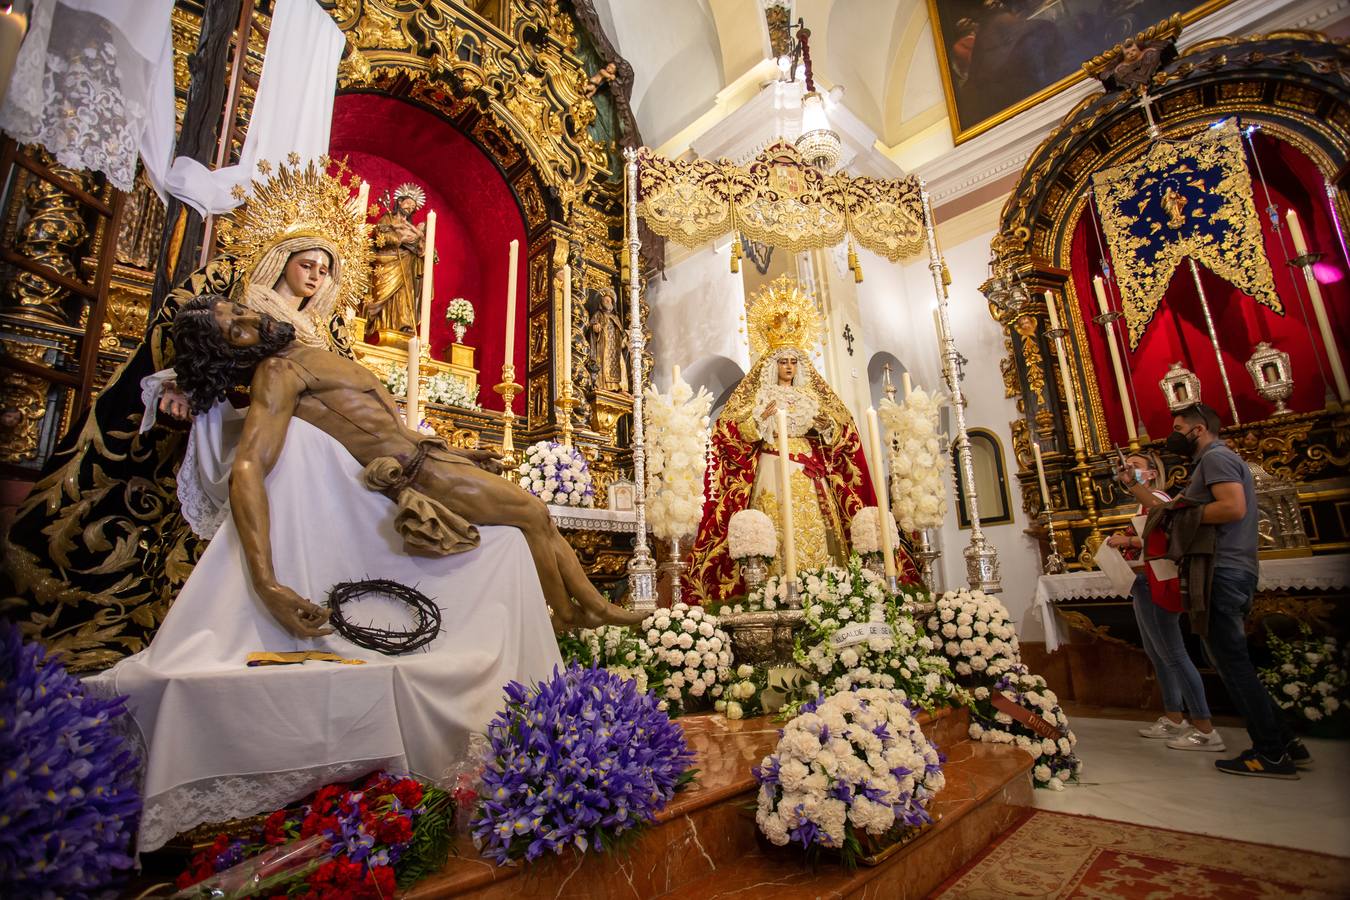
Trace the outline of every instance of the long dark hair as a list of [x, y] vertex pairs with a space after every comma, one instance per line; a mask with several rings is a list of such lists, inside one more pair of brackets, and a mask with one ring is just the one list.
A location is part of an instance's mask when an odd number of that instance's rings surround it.
[[261, 340], [252, 347], [234, 347], [226, 342], [214, 318], [213, 309], [217, 303], [230, 302], [227, 298], [213, 294], [202, 294], [185, 303], [176, 313], [173, 325], [175, 352], [174, 367], [178, 386], [187, 396], [192, 414], [203, 413], [225, 398], [230, 388], [249, 377], [258, 363], [294, 340], [294, 327], [262, 313]]

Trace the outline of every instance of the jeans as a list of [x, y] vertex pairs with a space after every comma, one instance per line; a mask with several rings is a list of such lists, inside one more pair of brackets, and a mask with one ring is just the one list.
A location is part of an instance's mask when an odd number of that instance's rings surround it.
[[1143, 647], [1157, 674], [1161, 686], [1164, 710], [1170, 712], [1187, 711], [1192, 719], [1209, 719], [1210, 715], [1200, 674], [1185, 647], [1180, 625], [1180, 613], [1170, 612], [1156, 605], [1151, 599], [1147, 576], [1141, 573], [1135, 581], [1131, 595], [1135, 614], [1140, 630]]
[[1213, 571], [1208, 635], [1204, 642], [1207, 653], [1244, 720], [1254, 749], [1264, 755], [1277, 759], [1284, 755], [1286, 746], [1294, 738], [1281, 711], [1260, 681], [1250, 657], [1243, 621], [1251, 608], [1258, 579], [1256, 574], [1233, 568], [1221, 567]]

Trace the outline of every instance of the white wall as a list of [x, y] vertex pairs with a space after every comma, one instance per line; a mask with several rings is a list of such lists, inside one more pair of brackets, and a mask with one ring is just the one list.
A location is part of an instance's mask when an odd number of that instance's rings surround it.
[[[730, 237], [689, 252], [671, 242], [667, 242], [668, 260], [664, 276], [657, 275], [648, 282], [649, 326], [653, 335], [651, 348], [655, 367], [653, 379], [661, 391], [669, 390], [672, 365], [697, 372], [696, 365], [717, 357], [725, 357], [745, 370], [749, 367], [748, 338], [742, 318], [744, 307], [744, 290], [741, 276], [730, 272]], [[695, 389], [701, 385], [690, 382]]]

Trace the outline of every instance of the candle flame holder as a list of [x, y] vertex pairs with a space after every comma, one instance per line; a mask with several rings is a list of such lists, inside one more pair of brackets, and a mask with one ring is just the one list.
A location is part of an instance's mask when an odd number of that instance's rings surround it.
[[1097, 324], [1106, 327], [1123, 318], [1123, 314], [1119, 311], [1113, 310], [1093, 317], [1093, 321]]
[[565, 386], [562, 395], [555, 400], [555, 406], [558, 412], [558, 416], [561, 421], [562, 439], [565, 446], [571, 447], [573, 443], [574, 432], [573, 419], [573, 411], [579, 403], [571, 394], [570, 386]]
[[1325, 254], [1313, 251], [1309, 251], [1291, 259], [1287, 263], [1292, 267], [1301, 268], [1310, 267], [1318, 262], [1323, 258]]
[[503, 464], [506, 469], [514, 468], [517, 462], [514, 445], [513, 432], [516, 416], [513, 409], [514, 397], [523, 391], [523, 387], [515, 381], [515, 367], [511, 364], [503, 364], [502, 369], [502, 382], [494, 386], [493, 391], [503, 397], [504, 405], [503, 418], [502, 457]]
[[1051, 508], [1047, 505], [1042, 509], [1042, 513], [1045, 517], [1047, 527], [1050, 552], [1045, 559], [1043, 569], [1045, 575], [1062, 574], [1066, 568], [1066, 561], [1058, 550], [1054, 523]]

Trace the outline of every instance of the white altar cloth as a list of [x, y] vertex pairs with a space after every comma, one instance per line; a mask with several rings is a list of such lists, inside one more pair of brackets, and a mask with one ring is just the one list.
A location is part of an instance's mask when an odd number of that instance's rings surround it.
[[[1327, 555], [1266, 559], [1259, 561], [1258, 591], [1283, 590], [1332, 590], [1350, 586], [1350, 554]], [[1100, 569], [1039, 576], [1031, 610], [1043, 623], [1047, 651], [1053, 651], [1062, 643], [1053, 605], [1056, 600], [1073, 599], [1105, 599], [1122, 596], [1114, 588], [1108, 576]]]
[[[275, 566], [280, 581], [321, 605], [333, 584], [366, 578], [389, 578], [420, 589], [442, 609], [442, 632], [426, 649], [394, 658], [356, 647], [336, 635], [313, 640], [295, 639], [277, 625], [253, 593], [232, 517], [216, 533], [149, 647], [88, 681], [95, 691], [130, 694], [129, 706], [146, 747], [139, 852], [155, 849], [176, 834], [202, 823], [252, 815], [283, 806], [332, 781], [351, 778], [382, 767], [436, 779], [466, 752], [470, 733], [482, 731], [501, 706], [506, 682], [543, 680], [561, 660], [543, 594], [522, 533], [510, 527], [483, 527], [481, 547], [459, 555], [433, 559], [408, 557], [393, 527], [393, 503], [358, 482], [360, 467], [341, 445], [313, 426], [294, 418], [277, 465], [267, 479]], [[362, 665], [324, 663], [248, 668], [244, 661], [251, 651], [325, 650], [369, 661]], [[390, 614], [363, 605], [356, 621], [393, 620], [403, 606], [386, 600]]]

